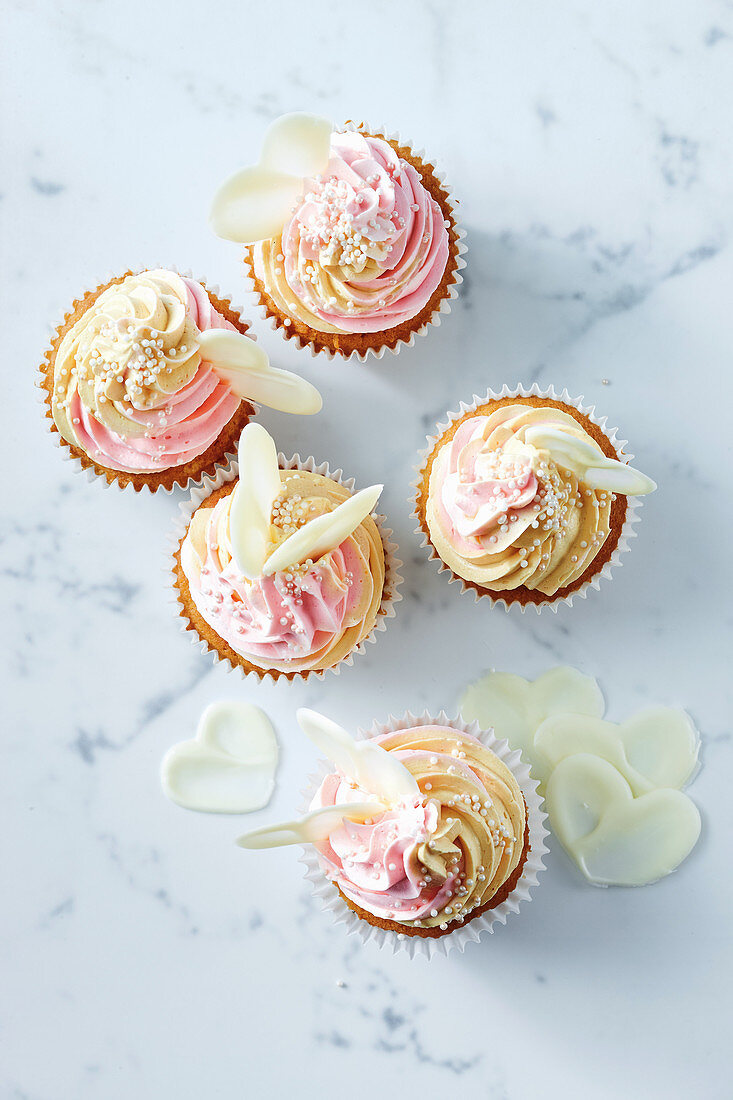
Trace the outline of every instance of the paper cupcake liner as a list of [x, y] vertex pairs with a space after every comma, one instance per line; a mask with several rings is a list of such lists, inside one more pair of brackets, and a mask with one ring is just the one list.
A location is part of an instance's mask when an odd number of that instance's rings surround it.
[[529, 387], [504, 385], [500, 391], [489, 390], [481, 397], [475, 395], [471, 404], [461, 403], [457, 412], [448, 412], [446, 422], [438, 424], [433, 435], [427, 437], [427, 447], [419, 453], [420, 464], [414, 467], [417, 476], [412, 484], [413, 492], [409, 498], [417, 524], [415, 531], [421, 538], [421, 548], [429, 548], [429, 560], [436, 562], [440, 573], [449, 573], [449, 583], [458, 582], [463, 593], [472, 595], [476, 601], [487, 599], [493, 605], [524, 612], [532, 607], [538, 614], [547, 607], [555, 613], [560, 605], [572, 606], [573, 600], [579, 598], [585, 599], [591, 589], [599, 589], [602, 578], [611, 578], [613, 569], [623, 565], [622, 555], [630, 550], [630, 542], [638, 533], [636, 529], [641, 519], [642, 500], [637, 497], [627, 496], [626, 516], [615, 548], [611, 556], [595, 574], [572, 592], [562, 597], [550, 598], [540, 603], [522, 603], [485, 590], [480, 591], [455, 573], [441, 558], [421, 525], [418, 509], [418, 499], [426, 463], [438, 442], [452, 423], [486, 403], [508, 397], [536, 397], [559, 401], [575, 408], [600, 429], [618, 453], [631, 462], [635, 456], [626, 450], [627, 441], [618, 438], [618, 429], [607, 427], [607, 417], [597, 417], [594, 405], [585, 405], [582, 398], [572, 398], [565, 388], [558, 394], [552, 386], [542, 390], [536, 383]]
[[335, 358], [346, 360], [355, 359], [363, 363], [370, 357], [381, 359], [387, 351], [395, 356], [405, 347], [414, 347], [416, 337], [426, 335], [431, 326], [439, 327], [442, 318], [451, 312], [451, 303], [458, 295], [458, 288], [464, 279], [460, 273], [466, 265], [464, 258], [467, 249], [465, 232], [458, 223], [459, 204], [446, 180], [445, 175], [437, 170], [422, 148], [417, 148], [412, 141], [404, 137], [397, 131], [390, 131], [383, 125], [373, 127], [363, 122], [358, 123], [350, 121], [343, 125], [343, 131], [358, 131], [396, 143], [408, 149], [413, 156], [430, 168], [444, 193], [443, 200], [448, 209], [453, 224], [451, 231], [454, 238], [450, 254], [455, 258], [455, 266], [443, 297], [433, 311], [429, 319], [397, 341], [394, 346], [381, 345], [364, 350], [345, 353], [324, 347], [314, 347], [312, 342], [298, 334], [273, 315], [257, 289], [249, 259], [246, 260], [245, 285], [253, 300], [253, 308], [273, 330], [279, 331], [283, 338], [294, 341], [302, 349], [309, 350], [312, 357], [323, 356], [331, 360]]
[[[530, 902], [532, 888], [537, 885], [539, 872], [546, 868], [542, 857], [548, 850], [544, 842], [548, 832], [537, 781], [531, 778], [529, 765], [521, 761], [520, 751], [511, 749], [506, 739], [497, 739], [492, 730], [482, 730], [477, 721], [466, 724], [459, 718], [450, 718], [443, 712], [433, 717], [426, 711], [420, 717], [407, 712], [400, 717], [390, 716], [385, 723], [376, 723], [368, 730], [357, 730], [357, 738], [369, 738], [401, 729], [431, 725], [443, 725], [474, 736], [495, 753], [512, 772], [525, 798], [529, 831], [529, 849], [522, 873], [514, 889], [500, 905], [462, 924], [456, 922], [452, 931], [436, 938], [416, 936], [372, 926], [348, 907], [336, 888], [323, 873], [314, 846], [304, 846], [301, 861], [306, 867], [305, 877], [312, 885], [314, 894], [322, 903], [323, 910], [332, 914], [336, 924], [344, 925], [347, 932], [356, 935], [363, 944], [374, 942], [381, 948], [389, 948], [393, 953], [404, 952], [410, 956], [430, 959], [437, 955], [446, 955], [453, 949], [463, 951], [468, 943], [478, 942], [484, 933], [493, 933], [498, 926], [505, 924], [510, 914], [517, 913], [521, 904]], [[321, 761], [315, 774], [309, 777], [300, 812], [306, 812], [319, 785], [332, 768], [326, 761]]]
[[[288, 673], [277, 670], [264, 670], [247, 669], [223, 655], [200, 636], [189, 618], [178, 587], [175, 563], [175, 555], [189, 526], [194, 512], [209, 495], [238, 476], [238, 463], [235, 458], [226, 468], [219, 469], [215, 476], [205, 475], [204, 484], [193, 489], [188, 500], [180, 502], [180, 514], [175, 521], [166, 552], [165, 571], [176, 609], [181, 621], [181, 632], [186, 633], [203, 654], [212, 656], [214, 664], [222, 662], [229, 672], [238, 671], [242, 678], [252, 677], [259, 680], [287, 678], [304, 680], [311, 676], [322, 678], [328, 673], [339, 674], [342, 666], [352, 666], [355, 655], [363, 653], [367, 644], [376, 642], [376, 635], [386, 630], [388, 621], [396, 616], [395, 605], [403, 599], [398, 588], [404, 582], [399, 570], [403, 563], [397, 556], [398, 546], [392, 539], [392, 530], [386, 526], [386, 517], [379, 514], [372, 515], [381, 536], [385, 560], [385, 576], [382, 597], [376, 621], [370, 633], [343, 659], [331, 667], [321, 670], [305, 670]], [[344, 478], [342, 469], [332, 472], [327, 461], [317, 465], [312, 456], [303, 460], [298, 453], [288, 459], [280, 452], [277, 459], [282, 470], [298, 469], [327, 477], [351, 492], [354, 488], [355, 478]]]
[[[102, 467], [87, 455], [88, 461], [94, 465], [85, 466], [80, 456], [74, 452], [58, 431], [50, 414], [50, 395], [43, 383], [45, 372], [43, 364], [38, 371], [40, 376], [36, 382], [37, 397], [46, 415], [49, 433], [64, 461], [71, 463], [74, 472], [83, 476], [87, 482], [99, 481], [107, 488], [124, 491], [172, 494], [177, 489], [189, 490], [194, 486], [200, 486], [208, 471], [202, 471], [198, 476], [175, 479], [171, 486], [143, 484], [135, 485], [131, 482], [121, 483], [116, 476], [109, 480], [102, 471]], [[242, 307], [234, 304], [221, 290], [219, 286], [194, 273], [189, 269], [181, 269], [174, 265], [153, 264], [132, 267], [125, 274], [139, 274], [144, 271], [163, 269], [200, 283], [208, 293], [228, 304], [228, 308], [238, 317], [249, 338], [256, 342], [257, 338], [244, 314]], [[95, 292], [100, 286], [104, 287], [121, 277], [119, 272], [113, 273], [109, 272], [95, 283], [86, 285], [73, 301], [84, 298], [86, 294]], [[53, 327], [48, 346], [41, 361], [44, 365], [52, 350], [50, 342], [73, 311], [73, 304]], [[213, 463], [214, 470], [227, 465], [236, 454], [236, 440]], [[246, 400], [255, 410], [248, 419], [252, 419], [260, 408], [255, 401]], [[110, 468], [110, 475], [133, 476], [121, 471], [115, 471]], [[140, 477], [148, 477], [148, 473], [140, 472]], [[234, 415], [238, 415], [240, 406]]]

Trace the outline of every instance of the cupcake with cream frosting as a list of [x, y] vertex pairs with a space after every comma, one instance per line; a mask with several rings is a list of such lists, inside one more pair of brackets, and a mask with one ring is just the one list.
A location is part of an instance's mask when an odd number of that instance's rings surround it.
[[47, 414], [63, 446], [82, 466], [123, 487], [167, 489], [196, 480], [235, 452], [240, 433], [255, 411], [255, 402], [292, 412], [314, 413], [322, 406], [317, 390], [298, 376], [271, 367], [264, 352], [247, 336], [248, 326], [230, 304], [196, 280], [170, 270], [158, 269], [123, 275], [84, 294], [74, 305], [56, 332], [42, 367], [41, 385], [46, 392]]
[[336, 888], [338, 903], [356, 916], [358, 924], [407, 937], [433, 940], [458, 934], [471, 922], [482, 919], [476, 927], [486, 929], [515, 909], [540, 868], [544, 834], [535, 786], [518, 756], [475, 726], [466, 728], [442, 715], [437, 719], [405, 717], [374, 728], [363, 740], [354, 740], [341, 727], [313, 711], [299, 710], [299, 724], [333, 765], [316, 780], [306, 815], [298, 820], [255, 830], [238, 839], [243, 848], [262, 848], [295, 843], [309, 845], [312, 879], [325, 878]]
[[247, 261], [253, 286], [266, 315], [286, 335], [318, 352], [347, 356], [395, 350], [447, 310], [460, 276], [462, 244], [449, 191], [430, 163], [397, 138], [361, 125], [338, 132], [327, 119], [295, 114], [277, 119], [266, 136], [259, 164], [238, 173], [225, 183], [213, 202], [212, 226], [219, 235], [248, 245]]
[[240, 439], [238, 471], [221, 472], [212, 491], [199, 490], [191, 500], [175, 550], [174, 582], [186, 628], [194, 632], [210, 651], [246, 673], [290, 678], [324, 672], [351, 658], [392, 613], [398, 583], [393, 548], [373, 511], [382, 487], [377, 485], [356, 494], [311, 460], [284, 462], [264, 428], [250, 423]]
[[489, 395], [453, 416], [431, 441], [417, 483], [416, 514], [432, 553], [466, 588], [508, 603], [543, 605], [567, 599], [594, 580], [620, 551], [632, 500], [657, 488], [650, 478], [629, 466], [614, 436], [592, 418], [592, 410], [549, 396], [521, 390], [510, 396]]

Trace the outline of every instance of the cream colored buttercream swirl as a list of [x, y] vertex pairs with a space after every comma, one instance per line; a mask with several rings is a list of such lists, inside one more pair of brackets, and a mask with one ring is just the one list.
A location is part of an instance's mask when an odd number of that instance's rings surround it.
[[81, 448], [101, 465], [127, 472], [151, 472], [179, 465], [204, 452], [239, 407], [239, 399], [201, 356], [198, 337], [202, 329], [235, 327], [214, 309], [203, 286], [169, 271], [157, 270], [129, 276], [102, 292], [62, 339], [55, 356], [51, 413], [64, 440]]
[[[232, 556], [229, 523], [233, 494], [229, 493], [211, 506], [204, 503], [195, 512], [182, 547], [181, 562], [193, 600], [201, 616], [232, 649], [256, 667], [286, 672], [327, 669], [342, 660], [372, 632], [379, 612], [385, 580], [384, 547], [375, 521], [369, 516], [335, 549], [302, 565], [251, 580], [243, 576]], [[334, 509], [351, 495], [348, 491], [330, 478], [307, 471], [280, 470], [282, 489], [272, 508], [269, 553], [306, 522]]]
[[[382, 735], [375, 739], [385, 750], [395, 753], [417, 781], [421, 795], [380, 813], [364, 824], [346, 820], [323, 842], [316, 843], [322, 869], [349, 900], [379, 918], [415, 927], [443, 927], [465, 920], [474, 909], [487, 905], [517, 869], [524, 850], [526, 808], [520, 787], [508, 767], [475, 737], [446, 726], [433, 725], [404, 729]], [[338, 771], [325, 777], [311, 803], [312, 809], [368, 800], [369, 794]]]
[[468, 417], [436, 455], [430, 475], [426, 515], [432, 543], [445, 564], [460, 577], [492, 590], [510, 590], [522, 586], [550, 596], [578, 579], [593, 561], [609, 535], [614, 494], [605, 489], [590, 489], [565, 462], [550, 451], [525, 442], [525, 431], [535, 426], [556, 429], [591, 446], [601, 455], [598, 445], [573, 416], [553, 407], [520, 404], [501, 406], [492, 414]]
[[330, 160], [324, 176], [307, 181], [306, 193], [278, 238], [261, 242], [254, 247], [254, 270], [281, 311], [319, 331], [340, 334], [378, 332], [403, 323], [422, 311], [441, 282], [449, 255], [449, 238], [441, 207], [425, 188], [416, 169], [400, 157], [385, 139], [350, 132], [333, 134]]

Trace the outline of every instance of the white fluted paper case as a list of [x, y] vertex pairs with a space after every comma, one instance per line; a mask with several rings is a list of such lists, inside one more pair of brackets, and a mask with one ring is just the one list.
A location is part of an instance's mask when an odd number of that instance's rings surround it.
[[[170, 487], [161, 485], [153, 486], [145, 483], [138, 488], [130, 483], [122, 484], [116, 478], [109, 481], [93, 467], [85, 467], [78, 455], [74, 454], [54, 427], [52, 416], [48, 423], [49, 433], [63, 460], [70, 463], [74, 472], [81, 475], [89, 482], [97, 481], [107, 488], [121, 492], [127, 491], [136, 492], [163, 493], [169, 496], [177, 490], [189, 491], [194, 487], [202, 485], [206, 472], [197, 477], [189, 477], [180, 480], [176, 479]], [[257, 338], [243, 308], [235, 303], [215, 284], [189, 269], [182, 269], [172, 264], [140, 264], [128, 267], [129, 273], [134, 274], [160, 269], [174, 272], [183, 278], [189, 278], [201, 284], [207, 292], [228, 303], [228, 307], [246, 329], [247, 336], [256, 342]], [[88, 283], [74, 296], [76, 301], [120, 278], [120, 272], [109, 272], [94, 283]], [[72, 311], [70, 307], [63, 314], [56, 325], [52, 327], [39, 374], [43, 375], [43, 365], [51, 348], [51, 342]], [[40, 377], [36, 383], [38, 401], [47, 413], [50, 409], [48, 392]], [[215, 470], [226, 467], [236, 455], [236, 443], [231, 449], [227, 449], [213, 464]], [[255, 401], [249, 401], [256, 411], [249, 419], [254, 418], [259, 407]]]
[[448, 573], [448, 583], [458, 582], [462, 592], [473, 596], [476, 601], [486, 599], [493, 605], [502, 606], [505, 610], [516, 609], [523, 613], [532, 607], [538, 613], [548, 607], [555, 613], [561, 604], [571, 606], [575, 598], [586, 598], [591, 589], [599, 589], [603, 578], [610, 579], [614, 569], [623, 565], [622, 556], [630, 550], [630, 542], [639, 533], [635, 529], [641, 518], [642, 499], [628, 496], [626, 514], [617, 544], [610, 558], [597, 573], [570, 594], [543, 602], [522, 604], [486, 590], [480, 592], [457, 575], [442, 560], [423, 529], [418, 511], [418, 497], [426, 463], [435, 446], [452, 423], [490, 401], [508, 397], [531, 396], [563, 402], [578, 410], [600, 429], [615, 449], [630, 463], [635, 456], [626, 451], [627, 441], [619, 438], [618, 429], [609, 427], [606, 417], [597, 417], [594, 405], [585, 405], [582, 398], [572, 398], [565, 388], [559, 393], [551, 386], [542, 390], [536, 383], [528, 388], [520, 384], [514, 387], [504, 385], [500, 391], [489, 390], [482, 396], [475, 395], [469, 404], [461, 402], [456, 412], [449, 412], [445, 421], [437, 425], [434, 434], [427, 437], [426, 446], [419, 454], [419, 464], [414, 467], [416, 476], [412, 484], [413, 491], [409, 499], [417, 524], [414, 532], [421, 537], [421, 548], [429, 548], [429, 561], [435, 561], [439, 573]]
[[[179, 504], [180, 515], [176, 518], [166, 551], [165, 573], [181, 623], [180, 628], [201, 651], [212, 656], [215, 663], [220, 661], [230, 672], [236, 669], [243, 678], [250, 677], [260, 680], [277, 680], [278, 676], [268, 671], [257, 672], [247, 670], [211, 648], [191, 624], [178, 590], [174, 556], [190, 524], [193, 514], [210, 494], [238, 477], [238, 462], [234, 458], [227, 467], [218, 470], [215, 476], [205, 475], [202, 485], [193, 489], [189, 498]], [[304, 680], [311, 676], [322, 678], [329, 672], [338, 675], [343, 666], [352, 666], [355, 656], [364, 652], [367, 644], [376, 642], [376, 635], [386, 630], [387, 622], [396, 615], [395, 605], [403, 599], [398, 587], [404, 582], [399, 571], [403, 562], [397, 557], [398, 546], [392, 539], [392, 531], [386, 524], [386, 517], [380, 514], [372, 514], [383, 543], [385, 562], [385, 578], [380, 608], [375, 625], [369, 635], [341, 661], [327, 669], [316, 671], [305, 670], [294, 673], [295, 678]], [[354, 492], [355, 478], [344, 478], [341, 468], [332, 473], [327, 461], [317, 465], [313, 457], [302, 459], [298, 453], [288, 459], [280, 452], [277, 459], [281, 469], [306, 471], [327, 477], [351, 492]]]
[[[400, 717], [390, 716], [385, 723], [376, 723], [368, 730], [357, 730], [357, 738], [369, 738], [401, 729], [432, 725], [442, 725], [475, 736], [498, 756], [514, 775], [526, 801], [529, 832], [529, 850], [522, 873], [514, 889], [501, 904], [463, 924], [456, 922], [453, 931], [436, 938], [413, 936], [372, 926], [347, 906], [336, 888], [326, 877], [321, 869], [316, 851], [311, 845], [304, 846], [301, 861], [306, 867], [305, 877], [311, 884], [314, 894], [322, 903], [323, 910], [331, 914], [336, 924], [343, 925], [346, 932], [357, 936], [364, 944], [372, 942], [395, 953], [404, 952], [412, 958], [419, 957], [430, 959], [438, 955], [447, 955], [452, 950], [463, 951], [468, 943], [478, 942], [482, 935], [492, 933], [531, 900], [531, 891], [537, 886], [539, 873], [546, 868], [542, 857], [548, 852], [544, 839], [549, 835], [545, 823], [547, 816], [543, 809], [537, 781], [531, 778], [529, 764], [522, 762], [520, 751], [511, 749], [507, 741], [496, 738], [492, 730], [483, 730], [476, 721], [469, 724], [458, 718], [449, 718], [443, 711], [435, 717], [426, 712], [417, 717], [408, 711]], [[332, 768], [326, 761], [321, 761], [317, 772], [310, 777], [303, 798], [301, 812], [306, 812], [319, 785]]]
[[346, 354], [327, 348], [316, 348], [276, 317], [272, 316], [260, 295], [250, 271], [249, 260], [245, 260], [245, 286], [252, 299], [253, 309], [273, 330], [277, 330], [285, 339], [294, 341], [299, 348], [309, 350], [311, 355], [365, 362], [370, 356], [380, 360], [386, 352], [397, 356], [403, 347], [413, 347], [417, 337], [426, 335], [430, 328], [440, 326], [441, 318], [451, 313], [451, 303], [458, 295], [458, 289], [463, 280], [461, 272], [466, 265], [464, 257], [467, 250], [466, 234], [459, 224], [458, 218], [459, 204], [443, 173], [438, 171], [424, 149], [416, 147], [414, 142], [382, 125], [374, 127], [366, 123], [349, 121], [343, 125], [343, 131], [358, 131], [394, 142], [408, 149], [410, 154], [431, 168], [445, 195], [444, 201], [450, 212], [455, 238], [452, 253], [455, 258], [455, 267], [445, 293], [427, 321], [391, 347], [384, 345]]

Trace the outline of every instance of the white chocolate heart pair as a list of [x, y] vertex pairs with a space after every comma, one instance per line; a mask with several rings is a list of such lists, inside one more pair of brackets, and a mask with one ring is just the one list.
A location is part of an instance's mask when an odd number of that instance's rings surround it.
[[314, 561], [342, 544], [372, 512], [383, 489], [382, 485], [372, 486], [355, 494], [332, 510], [305, 523], [268, 554], [272, 507], [282, 488], [275, 444], [265, 429], [252, 422], [244, 428], [238, 445], [239, 476], [231, 507], [229, 532], [232, 555], [243, 575], [252, 580], [262, 575], [268, 576], [310, 560]]
[[224, 813], [247, 813], [264, 807], [271, 797], [278, 760], [278, 745], [273, 728], [264, 712], [257, 707], [244, 702], [233, 701], [213, 703], [202, 714], [195, 738], [173, 746], [164, 757], [161, 766], [161, 780], [165, 794], [175, 803], [190, 810]]
[[306, 179], [325, 173], [329, 161], [332, 124], [328, 119], [304, 113], [282, 115], [270, 127], [265, 136], [258, 164], [242, 169], [227, 179], [215, 195], [210, 214], [210, 226], [218, 236], [231, 241], [248, 244], [276, 237], [282, 230], [292, 211], [293, 206], [304, 193]]
[[545, 791], [548, 814], [553, 831], [589, 881], [599, 885], [645, 885], [671, 872], [687, 857], [700, 833], [700, 818], [696, 806], [678, 789], [691, 780], [698, 767], [699, 737], [688, 715], [674, 708], [654, 707], [619, 725], [602, 720], [603, 699], [596, 681], [570, 668], [551, 669], [534, 683], [503, 673], [491, 673], [465, 691], [460, 707], [466, 720], [477, 719], [522, 752]]
[[586, 485], [594, 489], [606, 490], [625, 495], [645, 495], [657, 489], [656, 483], [646, 475], [625, 463], [605, 456], [596, 445], [558, 426], [529, 426], [524, 433], [525, 442], [539, 449], [547, 450], [558, 464], [571, 470]]
[[371, 740], [356, 741], [340, 726], [316, 712], [302, 708], [297, 711], [297, 718], [302, 730], [340, 772], [352, 780], [371, 796], [368, 800], [321, 808], [310, 812], [299, 819], [257, 829], [238, 837], [237, 844], [245, 848], [268, 848], [288, 845], [313, 843], [325, 839], [343, 820], [368, 821], [384, 810], [405, 800], [420, 797], [420, 791], [416, 780], [398, 758]]
[[460, 700], [459, 707], [464, 720], [468, 722], [476, 720], [483, 729], [493, 729], [497, 737], [506, 739], [514, 749], [518, 749], [531, 767], [536, 779], [540, 777], [534, 750], [534, 738], [536, 731], [543, 721], [553, 715], [571, 713], [601, 718], [605, 709], [603, 696], [596, 680], [570, 667], [559, 667], [547, 671], [534, 682], [528, 681], [517, 675], [495, 671], [488, 674], [467, 688]]
[[565, 758], [579, 753], [592, 754], [607, 761], [622, 775], [636, 797], [664, 787], [680, 789], [691, 779], [698, 766], [699, 739], [692, 721], [684, 711], [667, 707], [655, 707], [643, 711], [621, 724], [575, 714], [559, 714], [545, 720], [537, 729], [534, 739], [534, 753], [540, 778], [546, 782], [552, 771]]
[[202, 330], [197, 337], [202, 358], [211, 364], [216, 373], [227, 383], [235, 395], [283, 412], [311, 416], [322, 409], [322, 399], [318, 390], [309, 382], [295, 373], [272, 367], [264, 350], [250, 338], [233, 330], [221, 329]]
[[579, 752], [563, 759], [553, 771], [547, 784], [546, 803], [552, 830], [590, 882], [597, 885], [642, 886], [654, 882], [674, 871], [689, 854], [697, 841], [701, 828], [700, 815], [694, 803], [681, 791], [669, 788], [656, 789], [637, 797], [621, 773], [603, 757]]

